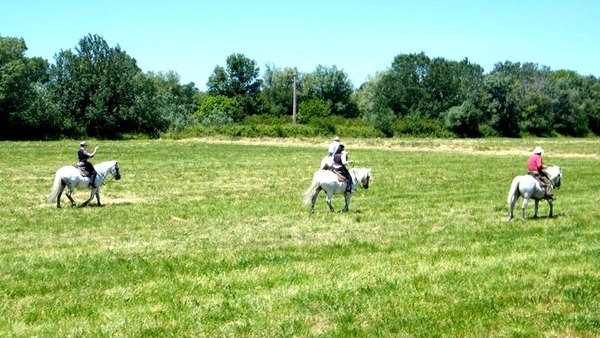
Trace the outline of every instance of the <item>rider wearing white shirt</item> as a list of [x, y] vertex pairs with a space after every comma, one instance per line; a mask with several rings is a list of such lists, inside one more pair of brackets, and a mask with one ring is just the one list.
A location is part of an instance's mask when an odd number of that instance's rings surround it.
[[335, 136], [332, 142], [329, 144], [328, 149], [329, 156], [333, 156], [337, 151], [339, 146], [340, 146], [340, 140], [338, 136]]

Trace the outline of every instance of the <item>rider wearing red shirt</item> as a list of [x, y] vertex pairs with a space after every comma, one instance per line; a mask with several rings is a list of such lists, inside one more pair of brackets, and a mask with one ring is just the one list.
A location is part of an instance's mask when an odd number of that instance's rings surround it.
[[546, 193], [546, 197], [551, 203], [554, 199], [552, 185], [550, 181], [546, 172], [543, 170], [547, 168], [543, 163], [541, 155], [543, 153], [543, 149], [539, 146], [534, 149], [533, 154], [529, 158], [527, 162], [528, 168], [528, 173], [541, 181], [545, 184]]

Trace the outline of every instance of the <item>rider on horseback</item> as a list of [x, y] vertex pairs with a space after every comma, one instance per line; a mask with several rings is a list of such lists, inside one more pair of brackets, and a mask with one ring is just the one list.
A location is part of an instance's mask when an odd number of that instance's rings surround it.
[[337, 151], [340, 145], [340, 140], [338, 136], [335, 136], [332, 142], [329, 144], [328, 149], [329, 156], [333, 156]]
[[344, 150], [344, 145], [340, 144], [336, 152], [333, 156], [333, 169], [340, 172], [346, 179], [347, 183], [346, 192], [352, 192], [353, 180], [351, 175], [345, 166], [345, 165], [349, 163], [353, 163], [353, 161], [348, 161], [348, 152]]
[[94, 157], [99, 148], [100, 147], [96, 146], [92, 154], [87, 151], [87, 145], [88, 145], [86, 141], [82, 141], [80, 144], [80, 148], [78, 152], [78, 157], [79, 161], [77, 165], [79, 168], [84, 167], [85, 171], [87, 171], [90, 175], [90, 186], [96, 189], [95, 180], [97, 173], [92, 164], [87, 159]]
[[543, 164], [541, 156], [543, 149], [538, 146], [533, 150], [533, 153], [527, 162], [528, 166], [528, 173], [537, 179], [541, 181], [545, 185], [546, 193], [546, 197], [550, 203], [554, 198], [552, 185], [548, 177], [548, 174], [543, 170], [547, 168], [547, 166]]

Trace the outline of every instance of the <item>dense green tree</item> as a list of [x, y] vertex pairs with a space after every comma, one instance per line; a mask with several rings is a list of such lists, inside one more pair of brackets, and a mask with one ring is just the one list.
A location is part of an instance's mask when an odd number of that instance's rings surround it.
[[553, 126], [557, 133], [567, 136], [581, 137], [589, 134], [587, 113], [584, 109], [582, 94], [583, 84], [583, 78], [573, 71], [559, 71], [555, 73], [556, 89], [556, 93], [554, 103], [554, 113], [556, 117]]
[[227, 57], [226, 63], [226, 67], [216, 66], [207, 83], [207, 93], [211, 95], [223, 95], [231, 98], [235, 98], [243, 108], [246, 115], [251, 115], [263, 113], [265, 109], [260, 95], [262, 80], [258, 78], [260, 70], [255, 61], [248, 58], [241, 54], [233, 54]]
[[48, 62], [40, 58], [28, 58], [24, 55], [27, 49], [24, 39], [0, 37], [0, 134], [2, 139], [32, 139], [47, 138], [57, 126], [58, 122], [52, 112], [47, 109], [50, 105], [45, 94], [45, 84], [48, 79]]
[[460, 79], [457, 73], [458, 69], [453, 62], [448, 61], [443, 58], [434, 58], [427, 64], [427, 72], [422, 82], [417, 85], [422, 86], [422, 100], [418, 103], [414, 110], [419, 112], [417, 117], [425, 117], [433, 119], [438, 118], [441, 113], [452, 107], [462, 104], [462, 98], [459, 93], [460, 87], [459, 85]]
[[468, 99], [459, 106], [452, 107], [445, 113], [446, 125], [449, 130], [462, 137], [480, 137], [479, 125], [484, 114], [471, 102]]
[[102, 37], [90, 34], [80, 40], [74, 52], [70, 50], [62, 51], [55, 57], [56, 62], [51, 71], [52, 79], [50, 87], [52, 97], [68, 122], [66, 133], [81, 136], [87, 135], [96, 137], [109, 138], [118, 137], [121, 133], [134, 132], [131, 128], [136, 118], [133, 114], [137, 111], [131, 108], [135, 105], [134, 77], [140, 72], [135, 60], [129, 56], [117, 46], [111, 49]]
[[197, 113], [200, 120], [210, 119], [214, 115], [225, 116], [229, 117], [233, 121], [240, 121], [243, 117], [243, 108], [235, 98], [231, 98], [223, 95], [211, 95], [211, 96], [204, 98]]
[[486, 76], [484, 80], [484, 87], [485, 93], [484, 100], [484, 117], [487, 121], [487, 125], [501, 136], [510, 137], [518, 137], [520, 134], [519, 124], [520, 120], [520, 112], [516, 97], [513, 90], [513, 74], [504, 72], [501, 70], [496, 70]]
[[535, 91], [530, 91], [525, 98], [526, 106], [522, 109], [521, 126], [521, 130], [532, 135], [542, 137], [548, 137], [552, 136], [553, 132], [552, 99], [547, 95], [543, 93]]
[[381, 90], [386, 88], [385, 86], [381, 86], [380, 82], [389, 78], [380, 73], [366, 82], [362, 84], [360, 88], [353, 93], [352, 98], [360, 113], [360, 117], [366, 124], [383, 132], [387, 136], [393, 136], [394, 132], [392, 126], [394, 122], [397, 118], [393, 110], [387, 106], [382, 94]]
[[154, 122], [166, 122], [168, 127], [157, 126], [152, 130], [162, 130], [179, 131], [198, 122], [196, 118], [195, 113], [199, 105], [199, 93], [193, 82], [184, 85], [180, 85], [180, 78], [178, 74], [172, 71], [155, 73], [150, 72], [144, 76], [151, 82], [150, 91], [151, 95], [147, 95], [145, 90], [140, 91], [136, 90], [136, 107], [139, 103], [137, 97], [141, 96], [151, 98], [155, 105], [154, 111], [147, 111], [152, 115], [156, 115]]
[[585, 98], [582, 104], [582, 108], [587, 113], [588, 121], [589, 130], [600, 137], [600, 79], [593, 76], [587, 76], [584, 80], [584, 84]]
[[518, 72], [514, 69], [517, 64], [511, 64], [511, 69], [510, 73], [514, 73], [514, 91], [517, 102], [521, 112], [520, 121], [520, 129], [528, 134], [547, 137], [553, 135], [553, 123], [555, 118], [552, 107], [554, 88], [554, 83], [552, 79], [552, 72], [546, 67], [539, 68], [537, 64], [531, 63], [524, 63], [520, 67]]
[[302, 82], [301, 91], [301, 100], [319, 99], [327, 104], [332, 115], [348, 118], [357, 117], [359, 113], [351, 98], [354, 88], [346, 73], [335, 66], [327, 67], [318, 65], [314, 72], [307, 74]]
[[378, 94], [375, 98], [377, 100], [376, 105], [386, 107], [391, 109], [397, 117], [412, 117], [421, 116], [418, 111], [420, 104], [426, 97], [423, 84], [429, 71], [430, 58], [422, 52], [419, 54], [403, 54], [396, 56], [392, 62], [390, 71], [382, 73], [382, 78], [377, 88]]
[[314, 98], [302, 102], [299, 104], [298, 117], [298, 123], [303, 124], [309, 123], [311, 119], [318, 118], [326, 118], [331, 114], [330, 109], [328, 104], [320, 99]]
[[263, 85], [262, 94], [268, 114], [276, 116], [291, 116], [293, 113], [293, 86], [294, 76], [296, 76], [296, 91], [298, 96], [301, 91], [304, 75], [298, 72], [296, 68], [286, 68], [282, 70], [272, 65], [266, 65], [266, 69], [263, 75]]

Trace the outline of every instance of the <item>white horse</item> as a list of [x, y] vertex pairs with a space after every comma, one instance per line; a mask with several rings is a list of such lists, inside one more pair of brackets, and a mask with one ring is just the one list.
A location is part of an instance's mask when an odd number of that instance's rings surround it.
[[73, 208], [76, 204], [71, 195], [74, 189], [78, 188], [82, 189], [87, 188], [91, 189], [90, 197], [81, 206], [87, 206], [95, 195], [96, 197], [98, 206], [101, 205], [99, 194], [99, 188], [106, 180], [109, 173], [118, 181], [121, 177], [117, 161], [105, 161], [94, 166], [97, 173], [95, 181], [96, 188], [90, 188], [90, 178], [81, 176], [80, 170], [74, 166], [65, 166], [58, 169], [55, 175], [54, 183], [47, 203], [49, 204], [56, 200], [57, 206], [60, 209], [60, 199], [65, 187], [68, 187], [66, 194], [71, 203]]
[[[535, 204], [534, 213], [534, 218], [537, 218], [539, 201], [546, 197], [546, 193], [545, 188], [541, 186], [540, 182], [531, 175], [516, 176], [512, 181], [511, 187], [508, 194], [508, 203], [510, 211], [507, 221], [511, 220], [513, 217], [513, 210], [517, 200], [521, 196], [523, 197], [522, 210], [522, 219], [525, 219], [525, 210], [530, 199], [534, 199]], [[558, 189], [561, 185], [562, 171], [560, 167], [556, 166], [553, 166], [546, 169], [549, 178], [554, 188]], [[553, 207], [553, 202], [548, 201], [550, 208], [549, 217], [552, 217]]]
[[[327, 195], [326, 200], [331, 212], [335, 211], [331, 204], [331, 199], [334, 194], [345, 194], [345, 207], [341, 210], [344, 212], [348, 211], [349, 204], [353, 192], [346, 192], [346, 182], [340, 182], [337, 174], [330, 170], [319, 170], [315, 172], [311, 186], [303, 193], [303, 205], [311, 204], [311, 213], [314, 213], [314, 208], [317, 197], [321, 190], [325, 190]], [[349, 170], [353, 180], [352, 191], [356, 190], [359, 181], [361, 183], [364, 189], [368, 189], [371, 173], [371, 169], [367, 168], [354, 168]]]
[[326, 155], [322, 160], [319, 169], [322, 170], [327, 170], [332, 168], [333, 166], [333, 156]]

